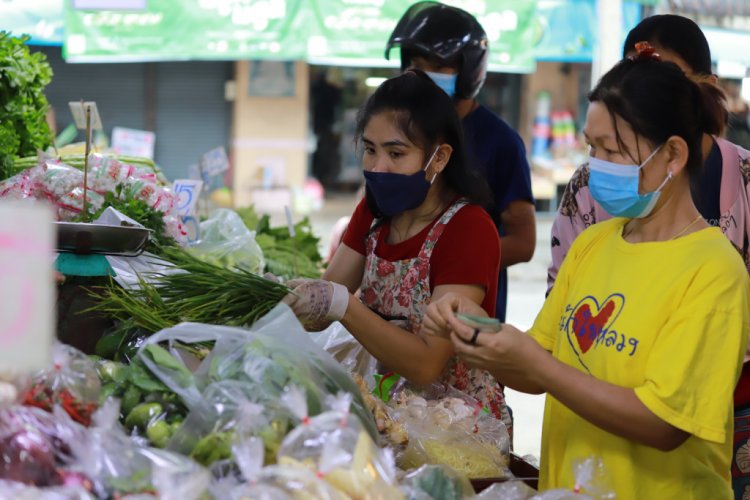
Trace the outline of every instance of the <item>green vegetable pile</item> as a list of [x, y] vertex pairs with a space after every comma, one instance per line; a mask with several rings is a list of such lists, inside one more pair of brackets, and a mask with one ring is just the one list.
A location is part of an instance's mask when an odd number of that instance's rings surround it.
[[306, 277], [311, 278], [318, 278], [322, 275], [323, 260], [318, 249], [320, 239], [314, 235], [310, 221], [307, 217], [294, 225], [295, 237], [291, 237], [287, 226], [271, 227], [270, 218], [267, 214], [259, 217], [252, 206], [236, 210], [245, 224], [251, 230], [256, 231], [256, 240], [263, 251], [266, 266], [265, 271], [284, 278]]
[[100, 209], [90, 214], [81, 213], [74, 221], [79, 223], [97, 219], [108, 207], [112, 207], [124, 215], [138, 222], [148, 229], [152, 230], [146, 250], [151, 251], [159, 251], [157, 249], [177, 246], [177, 242], [166, 232], [163, 213], [153, 208], [145, 201], [134, 197], [123, 191], [122, 185], [117, 185], [115, 192], [105, 192], [104, 201]]
[[[188, 411], [179, 397], [168, 389], [161, 381], [152, 374], [140, 358], [135, 357], [127, 364], [94, 356], [98, 375], [102, 384], [100, 395], [100, 405], [110, 397], [121, 398], [120, 419], [127, 429], [147, 437], [153, 446], [164, 449], [171, 436], [178, 430]], [[168, 352], [158, 345], [149, 345], [144, 348], [143, 355], [148, 356], [156, 363], [174, 369], [185, 370]], [[185, 376], [192, 376], [188, 371]]]
[[36, 151], [46, 149], [51, 142], [51, 132], [46, 121], [46, 115], [49, 105], [43, 91], [52, 79], [52, 72], [44, 54], [37, 52], [32, 54], [26, 44], [28, 36], [17, 38], [2, 30], [0, 34], [0, 174], [13, 168], [13, 157], [18, 156], [35, 155]]

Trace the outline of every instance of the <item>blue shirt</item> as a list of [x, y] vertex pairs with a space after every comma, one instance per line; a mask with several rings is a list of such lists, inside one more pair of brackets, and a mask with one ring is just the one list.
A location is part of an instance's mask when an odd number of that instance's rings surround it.
[[[462, 120], [468, 160], [486, 177], [493, 195], [494, 205], [491, 215], [498, 221], [498, 231], [501, 237], [505, 234], [500, 221], [500, 215], [512, 201], [534, 202], [531, 187], [530, 170], [523, 141], [515, 130], [486, 107], [480, 105]], [[501, 321], [505, 321], [507, 301], [507, 271], [501, 268], [498, 284], [496, 315]]]

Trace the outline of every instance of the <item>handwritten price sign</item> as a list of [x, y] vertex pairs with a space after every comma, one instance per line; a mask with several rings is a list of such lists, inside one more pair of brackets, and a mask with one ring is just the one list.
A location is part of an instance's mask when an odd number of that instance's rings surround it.
[[178, 199], [176, 208], [179, 214], [183, 216], [195, 215], [195, 208], [201, 192], [203, 184], [203, 182], [199, 180], [187, 179], [174, 180], [173, 186], [173, 190]]
[[48, 367], [54, 334], [52, 312], [54, 305], [53, 251], [55, 238], [52, 214], [47, 207], [4, 202], [0, 206], [0, 305], [0, 368], [24, 372]]

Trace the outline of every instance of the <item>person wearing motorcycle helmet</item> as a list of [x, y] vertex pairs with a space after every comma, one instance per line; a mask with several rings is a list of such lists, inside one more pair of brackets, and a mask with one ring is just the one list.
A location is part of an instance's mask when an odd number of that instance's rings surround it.
[[485, 81], [489, 48], [487, 35], [477, 20], [466, 11], [433, 1], [422, 1], [412, 5], [402, 16], [387, 42], [385, 56], [388, 60], [392, 49], [399, 46], [401, 53], [401, 70], [415, 68], [424, 71], [452, 98], [462, 122], [468, 158], [485, 176], [493, 192], [494, 204], [491, 215], [495, 221], [501, 238], [501, 269], [498, 284], [496, 315], [501, 321], [505, 321], [507, 298], [507, 267], [530, 260], [534, 253], [536, 237], [534, 201], [531, 190], [530, 171], [523, 142], [517, 132], [498, 116], [475, 99]]

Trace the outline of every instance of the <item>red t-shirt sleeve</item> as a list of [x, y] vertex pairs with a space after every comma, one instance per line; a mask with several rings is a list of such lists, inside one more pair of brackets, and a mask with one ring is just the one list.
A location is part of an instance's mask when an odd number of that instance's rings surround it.
[[342, 241], [345, 245], [354, 250], [362, 255], [366, 255], [366, 240], [370, 230], [374, 217], [368, 207], [364, 197], [354, 210], [343, 237]]
[[482, 306], [490, 315], [494, 317], [500, 261], [500, 240], [494, 224], [488, 214], [478, 205], [467, 205], [456, 213], [445, 228], [434, 249], [431, 261], [431, 272], [432, 286], [449, 285], [477, 285], [485, 288], [486, 294]]

